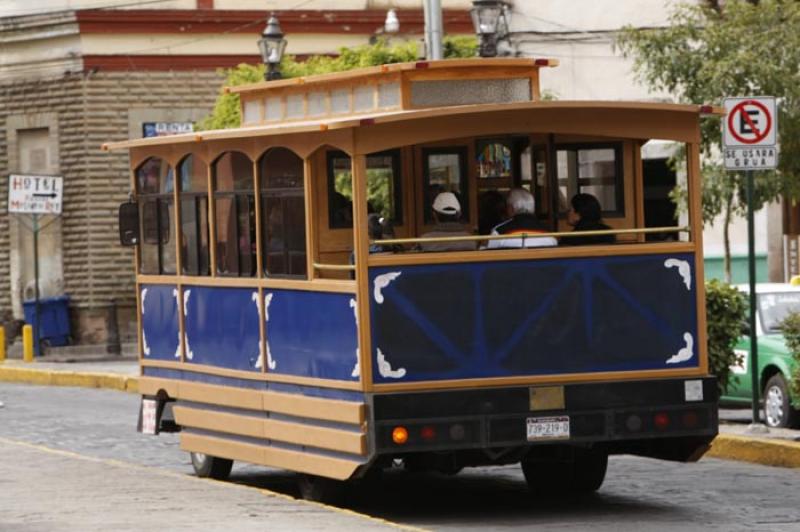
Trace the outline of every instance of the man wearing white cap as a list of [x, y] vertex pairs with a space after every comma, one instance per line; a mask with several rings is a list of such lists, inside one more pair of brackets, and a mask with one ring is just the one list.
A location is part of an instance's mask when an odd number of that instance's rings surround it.
[[[423, 234], [422, 238], [454, 237], [461, 236], [472, 236], [460, 222], [461, 208], [458, 198], [451, 192], [441, 192], [435, 198], [432, 205], [433, 215], [436, 224], [432, 231]], [[421, 244], [421, 250], [426, 251], [453, 251], [476, 250], [476, 241], [445, 241], [443, 242], [429, 242]]]

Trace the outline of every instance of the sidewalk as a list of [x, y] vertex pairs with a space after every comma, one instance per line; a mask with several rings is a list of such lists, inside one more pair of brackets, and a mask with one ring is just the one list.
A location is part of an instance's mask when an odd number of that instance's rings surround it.
[[[110, 389], [138, 393], [139, 368], [137, 359], [129, 355], [119, 356], [98, 354], [80, 357], [46, 357], [26, 363], [18, 359], [9, 359], [0, 364], [0, 381], [45, 385], [73, 386]], [[720, 419], [719, 434], [706, 456], [745, 461], [772, 466], [800, 468], [800, 430], [772, 429], [763, 434], [752, 434], [748, 430], [751, 419], [751, 409], [720, 409]], [[61, 363], [55, 360], [69, 360]]]
[[111, 389], [133, 393], [138, 393], [138, 385], [139, 367], [137, 358], [113, 356], [87, 357], [85, 361], [77, 362], [65, 362], [47, 361], [47, 357], [28, 363], [18, 359], [8, 359], [0, 365], [0, 381], [44, 385], [71, 386]]

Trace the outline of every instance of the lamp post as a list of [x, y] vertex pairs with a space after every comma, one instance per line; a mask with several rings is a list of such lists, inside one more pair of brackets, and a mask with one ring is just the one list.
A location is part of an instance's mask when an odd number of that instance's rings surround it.
[[281, 79], [282, 76], [279, 68], [282, 57], [286, 47], [287, 41], [284, 37], [278, 19], [273, 13], [269, 19], [267, 25], [263, 31], [261, 39], [259, 39], [258, 44], [264, 64], [266, 65], [265, 80], [269, 81]]
[[[476, 33], [480, 39], [480, 43], [478, 52], [480, 57], [494, 57], [498, 56], [499, 42], [507, 41], [509, 33], [510, 3], [500, 0], [473, 0], [473, 6], [470, 11]], [[507, 51], [501, 55], [507, 55]]]

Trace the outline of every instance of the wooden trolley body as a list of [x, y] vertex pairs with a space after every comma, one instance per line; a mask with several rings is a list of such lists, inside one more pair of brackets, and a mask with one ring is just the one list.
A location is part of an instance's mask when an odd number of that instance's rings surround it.
[[[241, 95], [243, 127], [107, 145], [107, 149], [128, 148], [141, 225], [136, 257], [142, 396], [156, 401], [159, 421], [171, 411], [185, 451], [346, 480], [397, 457], [440, 468], [519, 461], [540, 448], [572, 446], [682, 460], [697, 459], [717, 432], [715, 381], [709, 374], [706, 346], [699, 175], [699, 106], [641, 103], [540, 101], [538, 84], [539, 68], [554, 62], [515, 59], [411, 63], [233, 89]], [[463, 202], [465, 227], [478, 229], [481, 193], [523, 186], [534, 191], [541, 219], [562, 242], [570, 237], [556, 192], [581, 189], [580, 156], [602, 149], [605, 176], [585, 178], [588, 187], [612, 186], [615, 208], [605, 220], [617, 233], [617, 244], [423, 253], [413, 250], [431, 225], [429, 188], [435, 179], [456, 181]], [[666, 227], [646, 227], [642, 146], [653, 138], [685, 146], [688, 223]], [[396, 237], [376, 243], [395, 246], [395, 252], [371, 253], [367, 226], [374, 175], [386, 180]], [[541, 439], [527, 427], [549, 421], [568, 426], [567, 433]], [[349, 177], [351, 210], [337, 220], [335, 196]], [[498, 176], [484, 176], [483, 155], [494, 153]]]

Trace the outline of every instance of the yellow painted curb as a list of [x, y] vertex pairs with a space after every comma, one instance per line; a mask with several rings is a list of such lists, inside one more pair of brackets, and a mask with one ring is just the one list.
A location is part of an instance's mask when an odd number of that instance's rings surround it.
[[706, 456], [717, 458], [737, 460], [772, 466], [795, 468], [800, 468], [800, 443], [785, 440], [758, 438], [724, 434], [720, 434], [714, 440]]
[[66, 386], [109, 389], [134, 393], [138, 393], [138, 377], [125, 375], [101, 373], [82, 373], [66, 371], [58, 371], [10, 367], [0, 367], [0, 381], [42, 385]]

